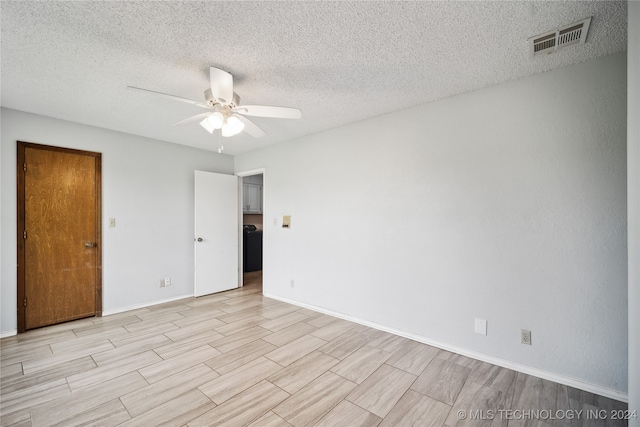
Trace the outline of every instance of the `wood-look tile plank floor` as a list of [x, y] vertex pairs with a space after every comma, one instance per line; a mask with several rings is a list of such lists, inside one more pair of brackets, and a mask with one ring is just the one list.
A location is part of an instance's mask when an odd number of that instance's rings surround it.
[[[115, 426], [304, 426], [458, 426], [462, 425], [543, 426], [626, 425], [609, 417], [605, 420], [586, 419], [586, 411], [626, 409], [627, 404], [445, 351], [424, 344], [264, 297], [260, 272], [245, 275], [245, 287], [201, 298], [190, 298], [101, 318], [90, 318], [36, 330], [0, 340], [0, 426], [65, 426], [88, 425]], [[526, 420], [519, 411], [540, 411]], [[574, 419], [551, 416], [570, 412]]]

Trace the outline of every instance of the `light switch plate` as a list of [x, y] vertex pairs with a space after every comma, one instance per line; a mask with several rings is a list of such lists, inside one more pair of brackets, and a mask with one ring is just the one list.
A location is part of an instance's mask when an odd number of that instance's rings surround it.
[[282, 224], [282, 228], [290, 228], [291, 222], [291, 216], [289, 215], [284, 215], [283, 218]]
[[475, 332], [482, 335], [487, 335], [487, 321], [483, 319], [476, 318], [475, 321]]
[[109, 218], [109, 227], [116, 227], [116, 219], [114, 218]]

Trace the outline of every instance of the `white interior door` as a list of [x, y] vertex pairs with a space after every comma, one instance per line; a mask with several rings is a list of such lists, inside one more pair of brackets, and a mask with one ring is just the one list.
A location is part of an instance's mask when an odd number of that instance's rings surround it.
[[195, 171], [195, 296], [200, 296], [232, 289], [238, 287], [239, 278], [238, 257], [239, 259], [238, 240], [239, 226], [238, 177], [234, 176], [201, 171]]

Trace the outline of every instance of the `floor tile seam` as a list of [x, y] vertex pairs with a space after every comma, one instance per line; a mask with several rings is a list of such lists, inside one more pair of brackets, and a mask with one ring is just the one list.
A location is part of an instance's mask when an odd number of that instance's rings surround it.
[[[432, 364], [436, 358], [435, 355], [427, 364], [418, 376], [419, 377], [424, 374], [424, 373]], [[400, 369], [399, 367], [398, 369]], [[466, 379], [465, 380], [466, 382]]]
[[[251, 419], [243, 424], [243, 426], [247, 426], [250, 425], [256, 421], [265, 414], [270, 411], [271, 411], [271, 407], [263, 412], [259, 413], [256, 417]], [[188, 427], [187, 425], [186, 427]]]
[[[215, 316], [215, 318], [227, 324], [234, 323], [233, 321], [231, 322], [227, 322], [223, 319], [220, 318], [222, 317], [241, 316], [241, 317], [246, 314], [250, 314], [252, 316], [261, 316], [261, 314], [256, 313], [252, 313], [252, 311], [257, 311], [252, 307], [245, 310], [242, 310], [232, 314], [226, 313]], [[244, 319], [238, 319], [240, 320], [236, 320], [236, 322], [243, 320]], [[249, 317], [251, 316], [246, 316]]]
[[[255, 326], [259, 326], [262, 327], [267, 330], [271, 332], [272, 333], [276, 333], [288, 327], [293, 325], [288, 325], [284, 327], [274, 330], [264, 326], [262, 324], [258, 324]], [[269, 323], [267, 322], [262, 322], [265, 323]]]
[[511, 403], [507, 404], [507, 400], [509, 397], [507, 393], [502, 390], [494, 388], [493, 387], [478, 383], [479, 382], [472, 381], [467, 379], [463, 385], [460, 389], [456, 398], [453, 403], [452, 407], [455, 407], [462, 392], [468, 384], [475, 384], [481, 387], [486, 387], [498, 392], [502, 392], [504, 395], [504, 400], [503, 402], [504, 408], [501, 409], [510, 409], [511, 407]]
[[[80, 338], [83, 336], [78, 334], [86, 331], [86, 330], [90, 331], [85, 335], [88, 336], [95, 332], [91, 330], [98, 329], [107, 326], [107, 327], [103, 329], [108, 329], [109, 323], [105, 323], [103, 324], [97, 324], [92, 327], [86, 328], [76, 328], [71, 331], [77, 336], [75, 337]], [[141, 319], [137, 316], [133, 316], [139, 320], [129, 322], [124, 324], [112, 326], [113, 329], [116, 330], [120, 327], [122, 327], [133, 324], [143, 321], [143, 319]], [[118, 322], [113, 322], [116, 323]]]
[[[360, 385], [353, 381], [346, 378], [330, 370], [340, 362], [340, 360], [327, 355], [327, 356], [332, 358], [336, 360], [336, 363], [329, 368], [320, 373], [312, 379], [305, 384], [298, 390], [295, 392], [299, 391], [311, 383], [327, 373], [333, 374], [345, 380], [353, 383], [357, 386]], [[270, 377], [278, 373], [292, 365], [300, 358], [290, 364], [279, 371], [271, 375]], [[292, 395], [296, 393], [290, 393]], [[305, 357], [307, 356], [302, 356]]]
[[[131, 373], [136, 372], [143, 378], [148, 382], [147, 378], [139, 371], [142, 369], [144, 369], [156, 363], [160, 363], [162, 361], [157, 361], [132, 370], [128, 370], [115, 377], [109, 377], [108, 379], [100, 381], [83, 386], [79, 387], [74, 390], [69, 383], [72, 393], [77, 392], [81, 392], [87, 389], [98, 385], [101, 383], [115, 379]], [[65, 377], [65, 378], [69, 384], [68, 378], [73, 375]], [[93, 369], [101, 368], [101, 366], [97, 366], [99, 367]], [[82, 372], [91, 372], [89, 370]]]
[[464, 388], [471, 373], [471, 369], [469, 369], [460, 388], [453, 399], [453, 403], [454, 405], [457, 401], [461, 393]]
[[[71, 421], [76, 417], [81, 416], [85, 414], [89, 414], [99, 407], [108, 404], [113, 401], [119, 400], [119, 398], [112, 398], [106, 402], [92, 407], [81, 411], [73, 415], [72, 418], [68, 418], [60, 421], [53, 425], [52, 427], [61, 427], [69, 425], [69, 421]], [[123, 406], [126, 411], [126, 406], [125, 408], [123, 404]]]
[[[153, 350], [152, 350], [156, 355], [162, 359], [162, 360], [154, 362], [139, 368], [134, 371], [137, 372], [150, 384], [156, 384], [166, 378], [166, 377], [156, 381], [151, 382], [140, 370], [142, 370], [153, 366], [154, 365], [162, 363], [172, 359], [172, 358], [165, 359]], [[170, 376], [183, 372], [196, 366], [201, 363], [205, 363], [206, 362], [201, 362], [194, 365], [189, 365], [183, 366], [178, 371], [174, 372], [169, 375]], [[173, 357], [178, 357], [182, 355], [177, 355]], [[134, 372], [133, 370], [129, 372]]]
[[420, 394], [421, 395], [428, 398], [433, 400], [444, 404], [451, 407], [454, 407], [457, 402], [460, 392], [460, 390], [458, 393], [452, 404], [450, 404], [441, 400], [437, 398], [426, 394], [416, 389], [412, 388], [415, 383], [416, 380], [417, 382], [417, 377], [416, 379], [408, 389]]
[[[211, 369], [209, 366], [203, 363], [201, 363], [188, 368], [187, 369], [176, 372], [160, 380], [153, 382], [149, 382], [146, 377], [139, 372], [139, 370], [135, 371], [143, 378], [144, 378], [147, 383], [147, 385], [141, 388], [156, 386], [161, 382], [173, 376], [175, 376], [181, 374], [186, 370], [195, 368], [201, 364], [206, 366], [210, 369]], [[139, 389], [136, 390], [126, 394], [130, 394], [135, 392], [139, 390]], [[119, 396], [121, 397], [125, 396], [123, 395], [124, 396]], [[145, 368], [140, 368], [143, 369]]]
[[[19, 362], [21, 366], [21, 375], [15, 378], [21, 378], [25, 377], [24, 370], [22, 366], [22, 362]], [[4, 394], [1, 392], [2, 388], [5, 388], [5, 385], [3, 384], [0, 384], [0, 395]], [[12, 374], [12, 376], [14, 375], [18, 375], [16, 374]], [[2, 381], [0, 381], [0, 383], [2, 383]], [[12, 383], [11, 385], [13, 385]]]
[[[153, 348], [148, 348], [140, 347], [142, 348], [135, 349], [130, 353], [125, 355], [125, 357], [110, 361], [101, 365], [97, 363], [97, 362], [93, 357], [105, 352], [94, 353], [90, 355], [97, 367], [105, 367], [119, 362], [123, 359], [139, 356], [141, 354], [149, 352], [153, 352], [157, 355]], [[107, 351], [111, 351], [120, 348], [116, 346], [114, 349], [104, 350]]]
[[[98, 325], [102, 323], [106, 323], [112, 320], [115, 322], [119, 317], [123, 317], [130, 316], [138, 317], [138, 315], [136, 314], [130, 314], [132, 313], [139, 310], [144, 310], [144, 308], [142, 309], [133, 309], [118, 313], [108, 316], [104, 316], [94, 317], [92, 321], [93, 325]], [[113, 317], [115, 316], [120, 316], [118, 317]]]
[[19, 341], [17, 340], [10, 342], [7, 341], [14, 337], [3, 338], [6, 342], [0, 346], [0, 357], [2, 357], [1, 355], [19, 348], [23, 350], [28, 350], [32, 348], [35, 348], [46, 345], [50, 345], [49, 340], [50, 342], [51, 338], [45, 338], [41, 336], [37, 336], [32, 339], [24, 339]]
[[[344, 376], [332, 370], [335, 367], [340, 364], [343, 360], [338, 359], [335, 359], [339, 361], [326, 371], [320, 375], [324, 375], [326, 372], [330, 372], [335, 375], [345, 380], [353, 383], [357, 386], [359, 386], [374, 373], [378, 370], [377, 369], [370, 374], [364, 379], [360, 382], [359, 383]], [[326, 355], [330, 357], [336, 358], [332, 356]]]
[[398, 369], [406, 373], [419, 377], [423, 374], [431, 362], [431, 361], [417, 374], [413, 372], [411, 372], [407, 370], [389, 363], [389, 359], [388, 359], [383, 363], [396, 369]]
[[[471, 372], [479, 360], [478, 359], [474, 359], [470, 357], [464, 356], [458, 353], [454, 353], [453, 351], [443, 350], [444, 349], [439, 349], [440, 351], [435, 355], [433, 359], [438, 359], [442, 361], [450, 363], [461, 366], [465, 368], [469, 368]], [[456, 356], [459, 356], [472, 361], [473, 363], [469, 366], [463, 363], [456, 362], [455, 360], [440, 358], [437, 356], [443, 352], [448, 352]]]
[[[134, 418], [140, 417], [153, 410], [155, 410], [169, 402], [169, 400], [161, 402], [157, 405], [135, 416], [133, 416], [125, 404], [122, 400], [123, 395], [118, 397], [121, 403], [131, 418], [131, 420], [136, 419]], [[199, 389], [199, 387], [193, 387], [177, 396], [173, 396], [170, 400], [177, 399], [187, 394], [197, 390], [200, 394], [204, 396], [208, 401], [214, 405], [212, 409], [218, 406], [212, 399]], [[135, 393], [135, 392], [141, 390], [139, 389], [127, 394]], [[152, 384], [157, 384], [156, 382]], [[203, 404], [199, 406], [204, 406]]]
[[[347, 400], [348, 392], [347, 395], [346, 395], [339, 400], [327, 410], [325, 412], [314, 424], [314, 425], [321, 421], [324, 417], [325, 417], [343, 401]], [[363, 409], [369, 413], [371, 413], [371, 412], [363, 408], [361, 409]], [[348, 401], [352, 404], [353, 402]]]
[[[265, 358], [266, 360], [277, 364], [281, 368], [277, 371], [270, 375], [272, 375], [280, 371], [285, 368], [285, 367], [276, 362], [269, 358], [268, 358], [264, 355], [263, 355], [249, 361], [242, 365], [230, 371], [223, 374], [221, 373], [217, 370], [208, 365], [204, 362], [206, 366], [213, 370], [215, 372], [219, 374], [219, 377], [215, 378], [217, 379], [223, 376], [228, 375], [244, 367], [249, 364], [256, 362], [257, 360], [261, 358]], [[229, 364], [227, 364], [223, 366], [227, 366]], [[229, 363], [233, 363], [235, 362], [231, 362]], [[222, 367], [217, 367], [220, 368]]]
[[[71, 388], [68, 382], [68, 377], [64, 377], [70, 390], [70, 393], [66, 395], [57, 397], [49, 401], [29, 407], [31, 421], [33, 417], [32, 411], [37, 408], [50, 403], [61, 398], [65, 398], [70, 395], [77, 395], [82, 392], [86, 391], [86, 388], [90, 388], [96, 386], [101, 383], [97, 383], [85, 388], [81, 388], [75, 391]], [[102, 404], [97, 404], [78, 413], [71, 416], [73, 417], [95, 409]], [[64, 420], [60, 420], [56, 425], [63, 425], [72, 418], [65, 418]], [[116, 377], [110, 378], [106, 381], [109, 381], [121, 377], [132, 372], [128, 372], [123, 374]], [[120, 395], [116, 398], [120, 399]], [[141, 376], [143, 379], [145, 378]]]
[[[94, 340], [92, 340], [81, 346], [86, 347], [108, 342], [110, 344], [115, 347], [115, 345], [111, 342], [110, 338], [105, 337], [101, 337]], [[67, 350], [69, 349], [64, 349], [61, 351], [56, 352], [53, 347], [49, 343], [52, 353], [52, 354], [47, 356], [60, 355], [69, 353], [73, 353], [77, 349]], [[79, 337], [69, 340], [61, 341], [54, 344], [59, 344], [69, 342], [75, 340], [83, 339], [82, 337], [78, 338]], [[46, 355], [41, 358], [47, 357]], [[34, 358], [29, 360], [35, 360]]]
[[[216, 332], [220, 334], [224, 337], [229, 337], [247, 330], [253, 327], [258, 326], [262, 326], [259, 324], [252, 324], [245, 327], [242, 327], [238, 330], [232, 331], [234, 332], [227, 332], [226, 336], [225, 333], [221, 332], [216, 329], [212, 329]], [[218, 328], [222, 328], [227, 325], [223, 325], [225, 326], [221, 326]], [[271, 331], [269, 330], [269, 332], [273, 332]], [[262, 328], [265, 329], [267, 328]]]
[[[23, 375], [31, 375], [54, 367], [57, 366], [62, 363], [66, 363], [78, 360], [88, 356], [91, 356], [91, 354], [85, 354], [83, 355], [77, 356], [65, 361], [58, 363], [55, 364], [42, 369], [37, 369], [27, 374], [24, 371], [24, 364], [23, 367]], [[47, 357], [51, 357], [52, 356], [47, 356], [43, 358], [31, 359], [28, 361], [38, 360], [43, 359]], [[54, 353], [54, 355], [65, 354], [63, 353]], [[92, 360], [95, 365], [95, 359], [94, 361], [92, 357]], [[95, 367], [98, 367], [97, 363]]]
[[[501, 389], [493, 386], [494, 385], [488, 385], [474, 381], [470, 379], [470, 373], [460, 391], [466, 387], [467, 383], [472, 383], [478, 385], [482, 387], [486, 387], [498, 392], [502, 392], [504, 396], [505, 400], [505, 408], [510, 408], [512, 402], [509, 402], [509, 405], [507, 405], [507, 398], [512, 400], [515, 393], [515, 379], [514, 377], [512, 388], [511, 386], [506, 390]], [[511, 393], [509, 389], [513, 389]]]
[[124, 422], [128, 422], [134, 419], [135, 418], [129, 411], [129, 410], [122, 400], [122, 398], [124, 395], [122, 396], [118, 396], [117, 399], [123, 407], [129, 416], [129, 419], [119, 424], [123, 424]]
[[395, 407], [409, 391], [411, 391], [419, 394], [420, 395], [429, 399], [445, 405], [448, 407], [448, 411], [446, 417], [444, 418], [445, 420], [442, 425], [445, 426], [446, 424], [445, 425], [446, 420], [454, 407], [457, 400], [452, 403], [454, 404], [448, 404], [430, 396], [428, 396], [416, 390], [409, 387], [398, 400], [396, 403], [383, 418], [383, 419], [390, 414]]
[[183, 300], [179, 300], [177, 301], [171, 301], [159, 304], [149, 306], [148, 308], [150, 313], [161, 312], [165, 310], [168, 312], [173, 311], [171, 312], [176, 312], [180, 310], [184, 310], [189, 307], [179, 301], [185, 301]]
[[[222, 339], [227, 338], [227, 336], [222, 336], [224, 337], [213, 341], [207, 344], [211, 346], [222, 354], [226, 354], [228, 352], [223, 352], [220, 350], [215, 346], [216, 342]], [[261, 339], [265, 336], [262, 336], [255, 339], [242, 344], [242, 346], [253, 343], [259, 339]], [[232, 351], [239, 347], [236, 347], [237, 348], [235, 348], [228, 351]]]
[[[37, 378], [46, 376], [47, 375], [41, 373], [45, 370], [36, 371], [30, 374], [26, 374], [24, 373], [24, 369], [22, 367], [22, 381], [28, 381], [32, 379], [36, 379]], [[55, 379], [49, 380], [52, 381], [59, 380], [64, 378], [65, 379], [69, 376], [74, 375], [73, 374], [69, 375], [56, 377]], [[94, 364], [93, 368], [99, 367], [98, 366], [92, 358], [93, 365]], [[84, 356], [79, 359], [82, 359], [86, 357], [90, 357], [90, 355], [88, 356]], [[59, 365], [54, 365], [50, 368], [53, 368]], [[13, 385], [15, 384], [11, 384], [9, 386]], [[73, 359], [76, 360], [80, 360], [78, 359]]]
[[[217, 404], [213, 399], [213, 398], [206, 394], [201, 388], [204, 384], [195, 388], [204, 395], [216, 405], [216, 407], [224, 404], [228, 402], [234, 398], [240, 395], [258, 384], [263, 381], [267, 381], [271, 384], [275, 386], [276, 385], [272, 383], [265, 378], [263, 378], [256, 383], [249, 386], [239, 391], [233, 395], [228, 397], [224, 400]], [[281, 390], [287, 393], [289, 397], [292, 395], [279, 387], [277, 387]], [[220, 377], [215, 378], [219, 379]]]
[[[281, 390], [289, 395], [289, 397], [286, 397], [273, 407], [268, 410], [272, 412], [290, 424], [288, 420], [284, 417], [273, 410], [277, 406], [285, 402], [290, 399], [298, 393], [304, 388], [320, 377], [320, 375], [303, 386], [298, 390], [294, 393], [289, 392], [273, 382], [267, 378], [263, 379], [273, 386]], [[324, 372], [321, 374], [323, 375], [326, 373]]]
[[52, 382], [59, 381], [63, 380], [65, 378], [63, 377], [40, 383], [34, 384], [29, 386], [9, 389], [17, 384], [2, 385], [0, 395], [0, 408], [6, 401], [6, 400], [12, 397], [12, 395], [23, 393], [30, 389], [34, 387], [42, 386]]
[[[51, 353], [42, 355], [37, 355], [29, 358], [29, 354], [23, 354], [19, 356], [14, 355], [10, 355], [2, 358], [0, 358], [0, 366], [8, 366], [23, 362], [32, 360], [43, 357], [51, 356], [55, 354], [51, 349], [50, 345], [44, 345], [36, 348], [48, 346]], [[25, 350], [25, 353], [28, 353], [34, 349]], [[7, 363], [7, 361], [8, 360], [11, 362]]]
[[[331, 355], [327, 353], [323, 352], [324, 353], [341, 361], [343, 361], [366, 345], [367, 345], [366, 341], [359, 346], [351, 351], [342, 358], [339, 358]], [[330, 340], [329, 343], [331, 342]]]
[[[282, 368], [281, 370], [286, 368], [297, 361], [301, 358], [295, 360], [295, 361], [290, 364], [288, 365], [283, 365], [277, 361], [273, 359], [266, 354], [264, 355], [260, 356], [265, 358], [268, 360], [273, 362], [277, 364]], [[277, 349], [273, 351], [275, 351], [279, 349], [278, 347]], [[302, 357], [304, 357], [303, 355]], [[250, 363], [249, 361], [248, 363]], [[278, 372], [280, 372], [279, 370]]]
[[[0, 420], [4, 416], [12, 414], [19, 411], [29, 409], [35, 405], [32, 404], [25, 408], [20, 408], [6, 412], [7, 410], [6, 401], [0, 401]], [[65, 396], [72, 393], [72, 391], [65, 377], [64, 385], [66, 385], [68, 393], [64, 395]], [[63, 396], [58, 396], [36, 404], [36, 406], [47, 403], [58, 398]], [[39, 393], [45, 393], [50, 392], [50, 388], [46, 390], [40, 390]], [[16, 392], [25, 392], [25, 388], [21, 390], [16, 390]], [[53, 381], [48, 382], [57, 382], [63, 379], [58, 379]], [[31, 396], [22, 396], [22, 398], [29, 397]], [[11, 394], [9, 392], [9, 397]]]
[[167, 345], [179, 342], [180, 340], [175, 341], [165, 334], [169, 333], [167, 332], [172, 332], [176, 330], [172, 330], [170, 331], [165, 331], [159, 334], [161, 335], [168, 339], [168, 340], [172, 342], [164, 345]]

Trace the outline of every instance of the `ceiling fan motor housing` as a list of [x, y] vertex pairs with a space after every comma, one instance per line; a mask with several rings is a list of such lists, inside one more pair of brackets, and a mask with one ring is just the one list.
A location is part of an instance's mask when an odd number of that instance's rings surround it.
[[[214, 106], [220, 104], [214, 97], [211, 89], [209, 88], [204, 91], [204, 96], [207, 104], [211, 106]], [[240, 98], [236, 92], [233, 92], [233, 97], [231, 101], [227, 105], [232, 108], [234, 108], [239, 105], [240, 105]]]

